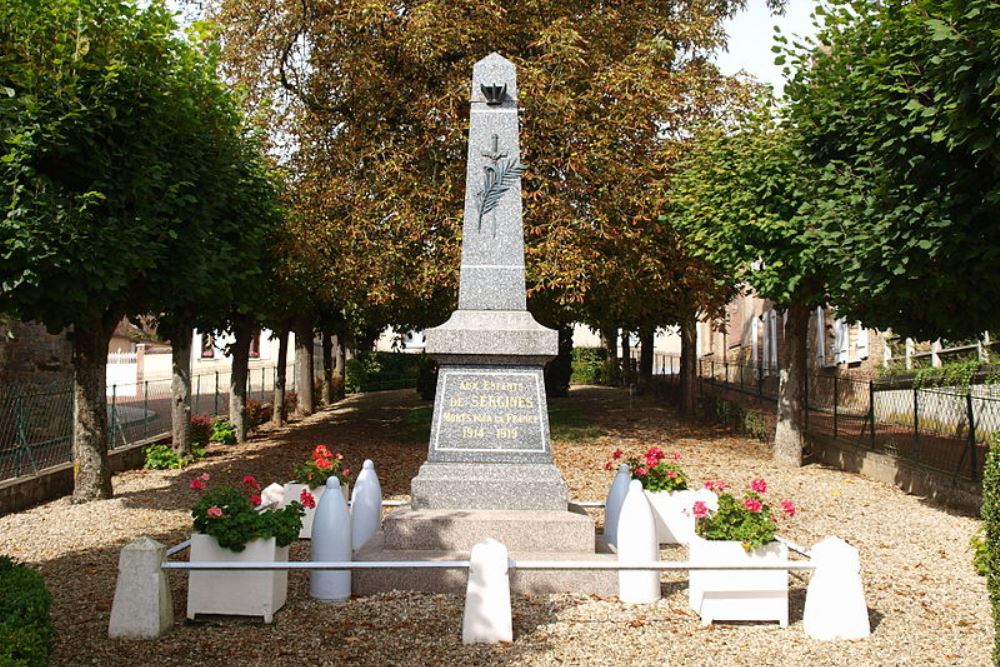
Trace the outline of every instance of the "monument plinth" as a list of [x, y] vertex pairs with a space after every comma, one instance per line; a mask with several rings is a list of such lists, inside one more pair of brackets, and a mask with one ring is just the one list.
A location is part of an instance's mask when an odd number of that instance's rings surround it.
[[426, 352], [440, 363], [428, 458], [411, 485], [413, 509], [567, 510], [566, 486], [551, 457], [543, 372], [544, 364], [558, 353], [558, 333], [537, 323], [526, 309], [522, 212], [520, 177], [526, 167], [520, 162], [516, 75], [513, 63], [494, 53], [475, 65], [473, 72], [458, 310], [443, 325], [426, 331]]
[[[452, 560], [468, 558], [470, 547], [489, 537], [504, 543], [514, 558], [576, 560], [613, 559], [602, 540], [595, 539], [594, 522], [579, 508], [568, 506], [566, 484], [552, 460], [543, 372], [544, 364], [558, 353], [558, 333], [537, 323], [526, 308], [520, 178], [525, 169], [519, 154], [516, 80], [514, 64], [495, 53], [475, 64], [473, 74], [459, 297], [459, 307], [443, 325], [426, 331], [426, 352], [440, 363], [428, 457], [412, 482], [411, 506], [395, 511], [384, 520], [382, 532], [356, 552], [356, 559], [375, 561]], [[352, 576], [354, 592], [362, 595], [395, 589], [449, 592], [464, 591], [466, 573], [461, 570], [393, 570], [360, 570]], [[617, 592], [617, 577], [612, 571], [515, 572], [510, 581], [514, 591], [541, 593], [571, 591], [608, 595]]]

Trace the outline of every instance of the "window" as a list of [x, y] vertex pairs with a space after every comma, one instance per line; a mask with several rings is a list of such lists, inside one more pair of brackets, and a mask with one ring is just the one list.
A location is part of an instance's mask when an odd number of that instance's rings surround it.
[[254, 359], [260, 359], [260, 332], [258, 331], [251, 339], [249, 349], [249, 358]]
[[834, 323], [834, 342], [835, 364], [848, 363], [849, 332], [849, 328], [846, 319], [842, 318], [837, 318]]
[[750, 338], [751, 350], [751, 363], [756, 366], [758, 359], [758, 348], [759, 322], [758, 318], [754, 317], [751, 320]]
[[816, 353], [817, 361], [819, 366], [825, 366], [826, 333], [825, 328], [825, 309], [821, 306], [816, 307]]
[[870, 347], [870, 337], [869, 330], [864, 327], [860, 322], [855, 323], [856, 331], [855, 349], [857, 357], [856, 361], [860, 361], [868, 358]]

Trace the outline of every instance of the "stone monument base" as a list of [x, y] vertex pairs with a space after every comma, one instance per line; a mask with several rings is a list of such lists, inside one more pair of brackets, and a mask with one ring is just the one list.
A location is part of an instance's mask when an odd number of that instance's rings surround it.
[[449, 509], [527, 511], [554, 511], [565, 513], [567, 505], [567, 488], [557, 466], [548, 463], [425, 462], [411, 483], [412, 504], [415, 509]]
[[[540, 560], [617, 561], [617, 556], [602, 538], [596, 536], [593, 522], [579, 507], [572, 506], [570, 511], [515, 512], [492, 510], [422, 510], [405, 507], [390, 514], [383, 522], [383, 530], [354, 554], [354, 561], [393, 561], [468, 560], [472, 545], [490, 537], [505, 544], [513, 560]], [[356, 595], [367, 595], [394, 590], [463, 594], [467, 580], [467, 569], [410, 569], [356, 570], [352, 575], [352, 592]], [[540, 594], [570, 592], [608, 596], [618, 595], [617, 571], [556, 570], [514, 571], [510, 579], [512, 592]]]

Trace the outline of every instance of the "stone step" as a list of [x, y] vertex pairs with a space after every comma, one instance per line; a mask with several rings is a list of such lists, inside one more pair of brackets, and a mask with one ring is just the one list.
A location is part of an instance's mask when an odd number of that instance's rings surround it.
[[385, 548], [392, 550], [439, 550], [468, 552], [476, 544], [489, 537], [505, 544], [510, 551], [581, 552], [593, 553], [595, 549], [595, 529], [593, 520], [582, 511], [539, 511], [525, 512], [494, 510], [429, 510], [404, 507], [388, 515], [383, 522]]
[[[388, 569], [356, 570], [352, 573], [352, 594], [363, 596], [395, 590], [403, 590], [464, 595], [467, 582], [467, 568], [447, 569]], [[606, 596], [615, 596], [619, 593], [617, 571], [611, 570], [513, 570], [510, 577], [511, 593], [551, 594], [568, 592]], [[469, 550], [386, 550], [383, 535], [379, 534], [354, 554], [354, 561], [381, 561], [385, 562], [418, 561], [468, 560]], [[617, 557], [602, 540], [598, 540], [597, 552], [512, 551], [509, 556], [514, 560], [616, 561]]]

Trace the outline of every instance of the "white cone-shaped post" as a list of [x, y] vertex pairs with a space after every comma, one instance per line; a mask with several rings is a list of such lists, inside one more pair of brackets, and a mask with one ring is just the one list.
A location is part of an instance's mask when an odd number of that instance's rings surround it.
[[381, 487], [372, 461], [369, 459], [364, 461], [362, 469], [357, 478], [352, 493], [350, 510], [351, 514], [352, 542], [354, 549], [359, 549], [375, 535], [380, 527], [382, 498]]
[[606, 501], [605, 509], [604, 535], [607, 542], [613, 545], [617, 544], [618, 525], [622, 504], [627, 494], [631, 475], [628, 465], [623, 463], [619, 465], [617, 473], [609, 490]]
[[[629, 483], [628, 492], [622, 505], [617, 528], [617, 547], [619, 563], [641, 563], [659, 560], [659, 552], [654, 519], [651, 508], [639, 480], [633, 480]], [[659, 571], [619, 570], [619, 597], [622, 602], [636, 604], [651, 603], [661, 599]]]
[[851, 640], [870, 636], [870, 625], [860, 570], [860, 560], [858, 550], [839, 538], [827, 537], [810, 550], [810, 559], [815, 565], [807, 590], [803, 619], [804, 630], [810, 637], [820, 640]]
[[118, 576], [109, 623], [109, 638], [148, 639], [160, 637], [168, 631], [173, 623], [173, 611], [171, 591], [161, 564], [166, 558], [166, 547], [153, 539], [143, 536], [126, 545], [120, 553]]
[[471, 554], [463, 621], [463, 644], [511, 642], [513, 638], [510, 590], [508, 571], [508, 549], [502, 544], [490, 538], [473, 546]]
[[[311, 559], [316, 562], [347, 561], [352, 560], [351, 525], [350, 517], [345, 499], [336, 476], [331, 476], [327, 481], [326, 491], [322, 495], [315, 513], [312, 530]], [[351, 571], [316, 570], [310, 572], [310, 596], [323, 600], [348, 600], [351, 594]]]
[[261, 493], [261, 505], [267, 505], [272, 504], [276, 506], [281, 504], [283, 502], [284, 494], [284, 488], [282, 484], [272, 483], [263, 489]]

